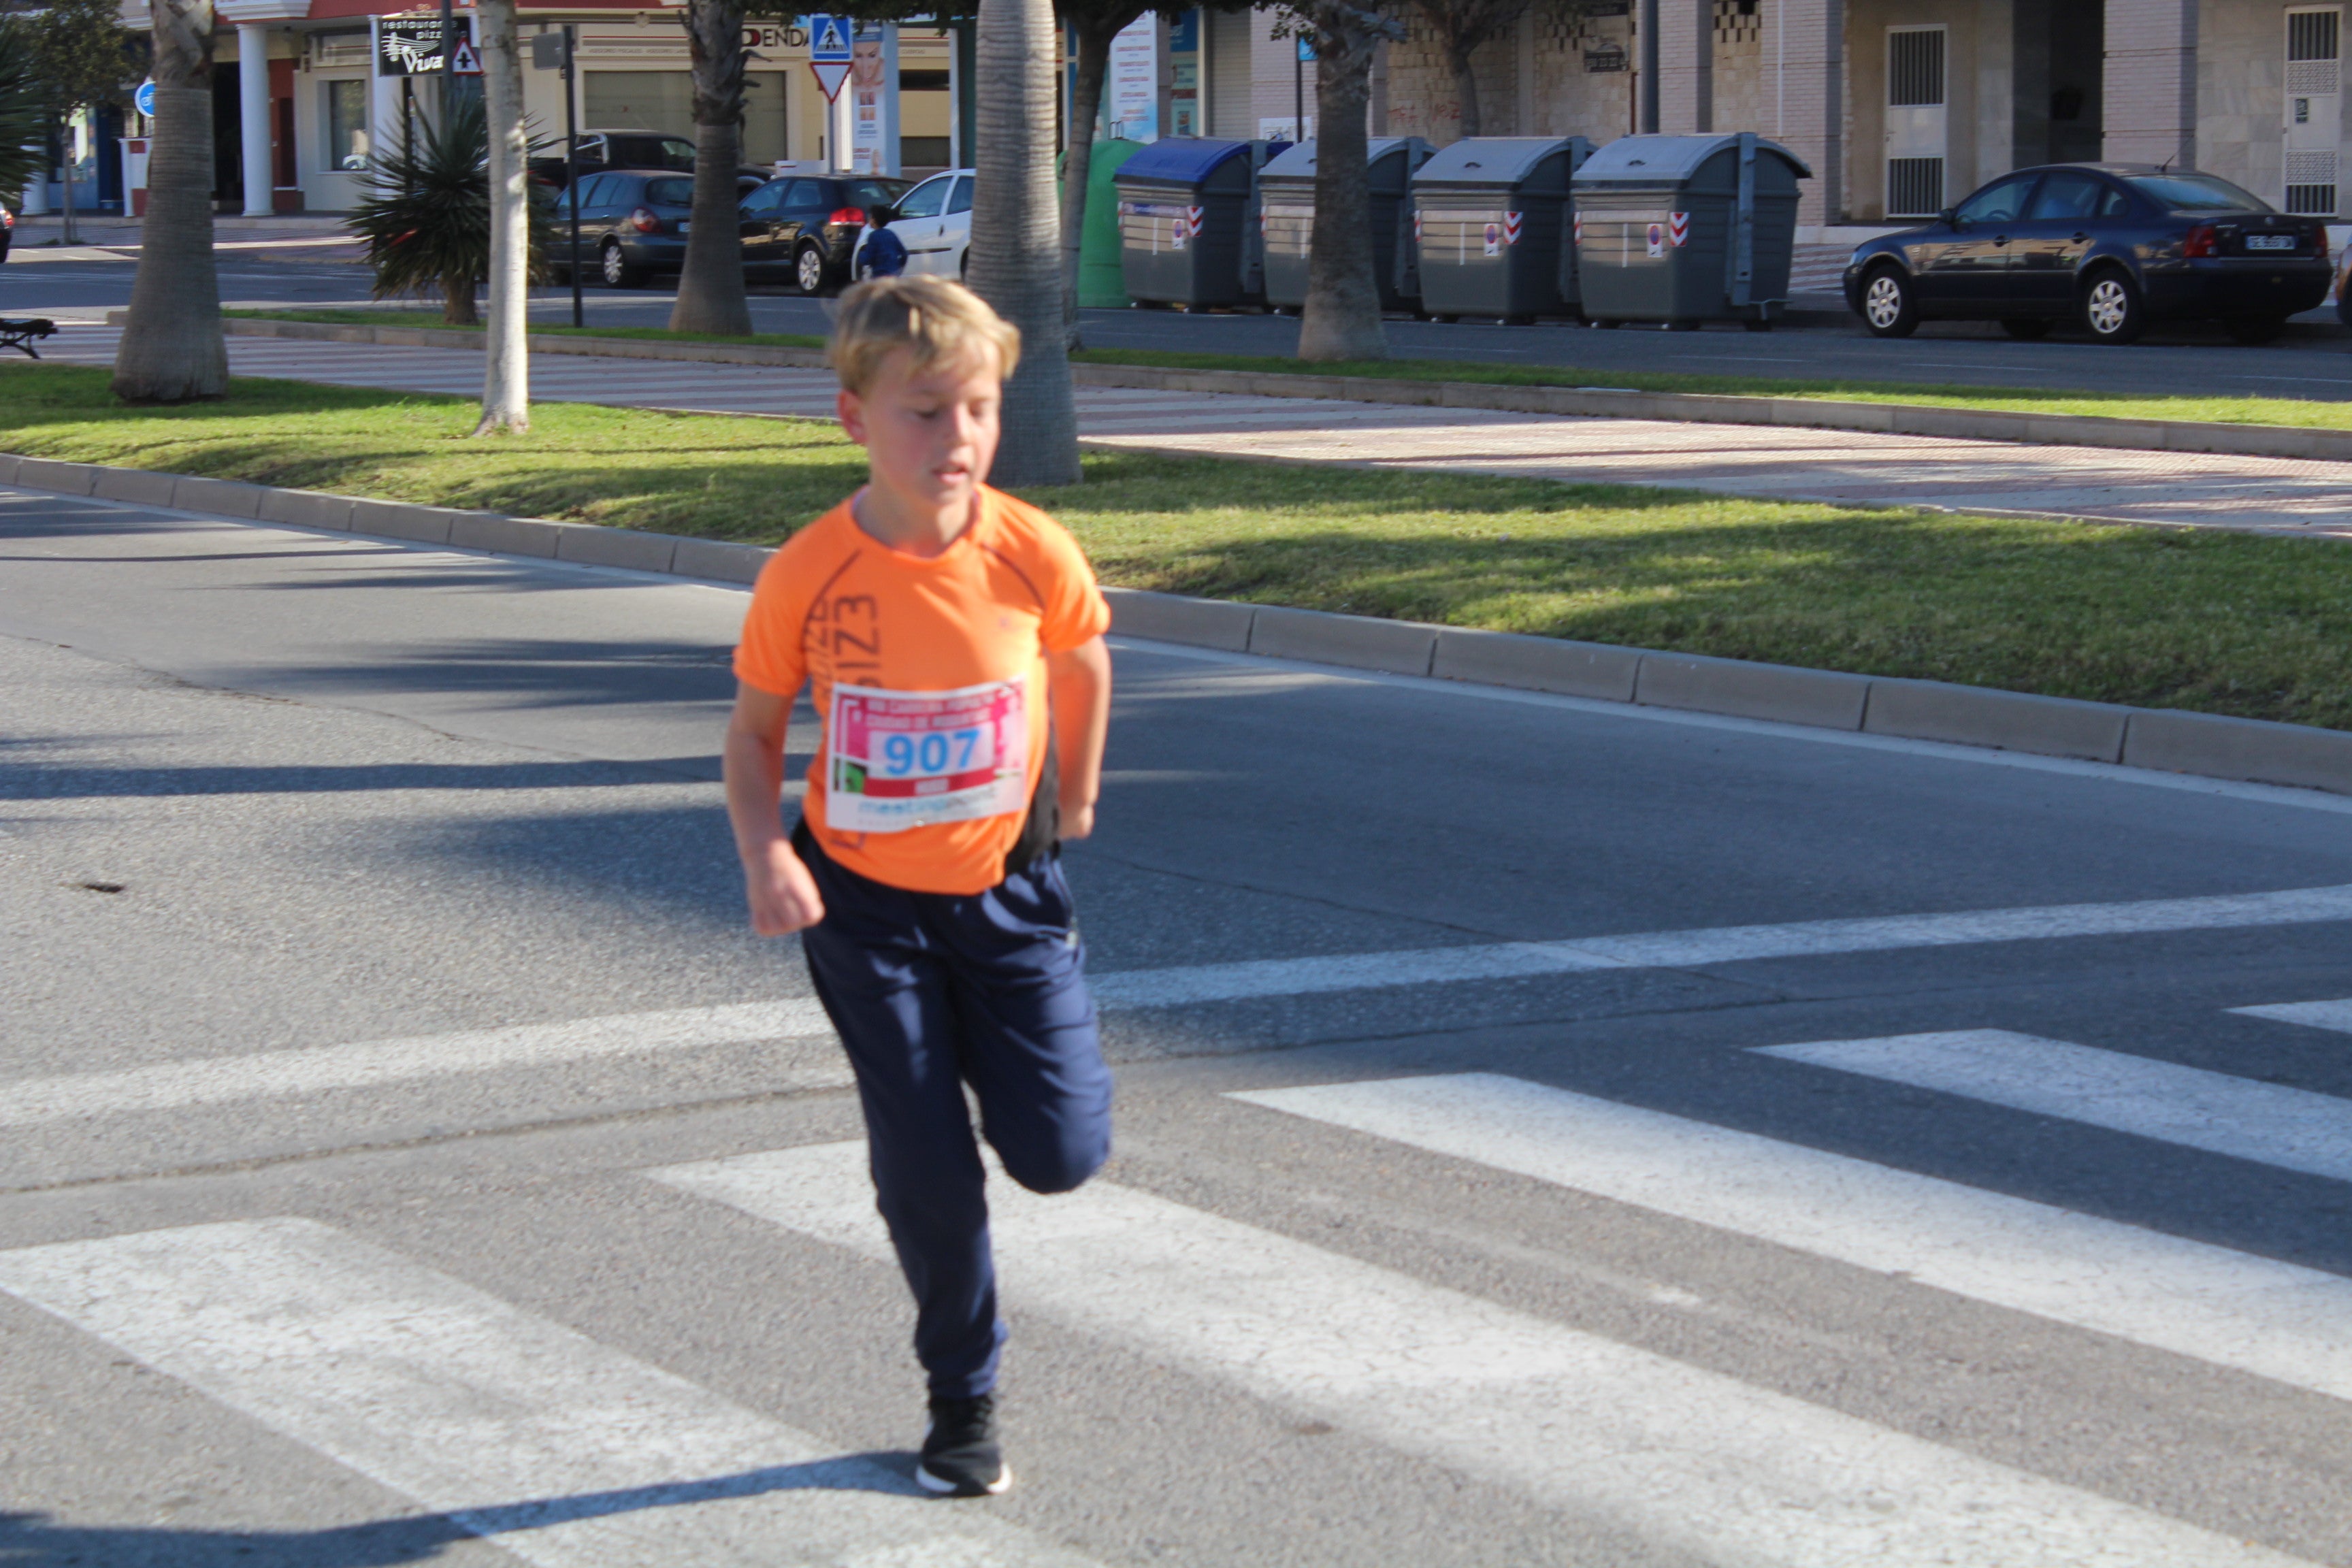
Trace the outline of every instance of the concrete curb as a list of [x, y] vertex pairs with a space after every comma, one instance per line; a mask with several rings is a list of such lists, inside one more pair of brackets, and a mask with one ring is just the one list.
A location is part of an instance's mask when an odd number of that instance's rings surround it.
[[[1108, 587], [1114, 632], [1172, 644], [1504, 688], [2097, 762], [2208, 777], [2352, 794], [2352, 731], [2077, 700], [1929, 681], [1896, 679]], [[730, 583], [751, 584], [772, 553], [768, 548], [593, 525], [400, 503], [0, 453], [0, 483], [368, 536]]]
[[[2140, 419], [1788, 397], [1633, 392], [1597, 388], [1502, 385], [1390, 378], [1162, 368], [1088, 362], [1072, 364], [1074, 381], [1086, 386], [1297, 398], [1559, 416], [1800, 427], [2004, 442], [2308, 459], [2352, 460], [2352, 430]], [[535, 353], [813, 368], [824, 364], [820, 350], [772, 346], [572, 337], [533, 332], [527, 339]], [[468, 330], [348, 325], [227, 318], [223, 324], [227, 334], [394, 345], [480, 348], [483, 335]]]

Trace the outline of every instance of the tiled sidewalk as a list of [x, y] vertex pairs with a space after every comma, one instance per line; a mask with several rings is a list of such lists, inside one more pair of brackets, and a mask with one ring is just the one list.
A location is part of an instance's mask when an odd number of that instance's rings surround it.
[[[1744, 496], [2052, 514], [2080, 518], [2352, 536], [2352, 463], [2028, 445], [1778, 427], [1570, 417], [1223, 395], [1080, 388], [1081, 436], [1104, 447], [1695, 489]], [[694, 411], [831, 418], [834, 383], [824, 371], [541, 354], [531, 363], [534, 398]], [[483, 365], [476, 351], [231, 337], [229, 353], [238, 374], [478, 396]], [[44, 353], [64, 363], [109, 363], [116, 330], [76, 328]]]

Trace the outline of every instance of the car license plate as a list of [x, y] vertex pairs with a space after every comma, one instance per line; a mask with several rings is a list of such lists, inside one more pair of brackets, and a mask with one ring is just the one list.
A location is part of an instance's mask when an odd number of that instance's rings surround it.
[[681, 221], [677, 226], [676, 232], [682, 236], [688, 233], [690, 226], [688, 222]]
[[2246, 240], [2247, 247], [2252, 250], [2293, 250], [2296, 244], [2296, 237], [2290, 235], [2250, 235]]

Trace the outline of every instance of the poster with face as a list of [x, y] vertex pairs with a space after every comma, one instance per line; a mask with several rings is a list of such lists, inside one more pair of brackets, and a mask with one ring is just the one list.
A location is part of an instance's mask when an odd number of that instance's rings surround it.
[[853, 39], [848, 89], [851, 99], [851, 169], [865, 175], [896, 173], [898, 124], [897, 29], [889, 25], [860, 24]]

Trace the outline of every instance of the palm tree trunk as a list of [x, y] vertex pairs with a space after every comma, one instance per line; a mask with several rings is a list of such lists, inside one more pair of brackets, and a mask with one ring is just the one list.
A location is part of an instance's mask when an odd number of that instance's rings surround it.
[[1124, 18], [1074, 18], [1078, 46], [1071, 95], [1069, 143], [1065, 165], [1061, 219], [1064, 262], [1065, 318], [1070, 347], [1077, 347], [1077, 289], [1087, 200], [1094, 129], [1099, 111], [1112, 40], [1141, 14], [1140, 9]]
[[1346, 5], [1328, 4], [1317, 8], [1317, 163], [1314, 219], [1298, 357], [1309, 361], [1385, 359], [1388, 355], [1375, 270], [1368, 182], [1367, 112], [1371, 63], [1380, 36], [1378, 17]]
[[228, 374], [215, 259], [212, 192], [215, 170], [211, 82], [214, 12], [212, 0], [152, 0], [152, 64], [156, 105], [148, 170], [149, 196], [127, 325], [115, 360], [112, 391], [126, 402], [167, 404], [221, 397], [227, 390]]
[[1063, 278], [1055, 187], [1056, 98], [1052, 0], [980, 0], [977, 43], [977, 174], [969, 285], [1024, 334], [1022, 363], [1004, 390], [1000, 447], [991, 479], [1007, 487], [1072, 484], [1080, 479], [1074, 401], [1063, 314]]
[[526, 187], [528, 140], [523, 119], [521, 71], [516, 25], [516, 0], [481, 0], [478, 16], [488, 131], [490, 222], [485, 387], [481, 417], [473, 434], [528, 430], [530, 423], [527, 343], [529, 224]]
[[735, 181], [744, 102], [743, 0], [689, 0], [680, 17], [689, 40], [697, 147], [690, 226], [676, 302], [667, 326], [671, 331], [747, 337], [753, 331], [745, 289]]

